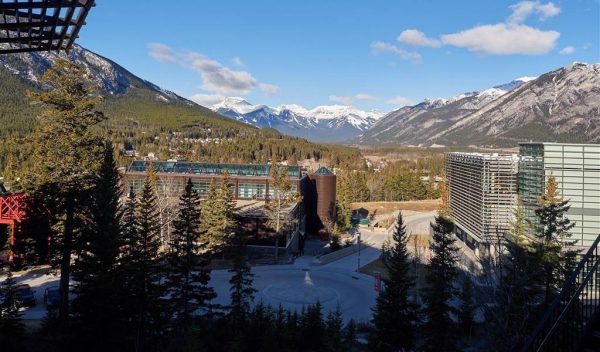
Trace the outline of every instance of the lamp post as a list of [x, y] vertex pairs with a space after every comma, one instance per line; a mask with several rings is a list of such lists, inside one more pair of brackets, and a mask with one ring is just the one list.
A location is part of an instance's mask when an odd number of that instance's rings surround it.
[[360, 270], [360, 260], [361, 242], [361, 233], [359, 232], [356, 234], [358, 235], [357, 239], [358, 249], [358, 255], [357, 272], [361, 271]]

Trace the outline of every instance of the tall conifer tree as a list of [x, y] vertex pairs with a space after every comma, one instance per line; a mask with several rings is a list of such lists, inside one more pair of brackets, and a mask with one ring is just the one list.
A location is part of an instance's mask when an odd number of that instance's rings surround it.
[[401, 212], [397, 219], [395, 230], [393, 234], [393, 244], [386, 252], [385, 264], [389, 277], [385, 282], [385, 289], [377, 298], [376, 304], [373, 315], [373, 321], [374, 329], [368, 341], [372, 351], [392, 351], [409, 350], [415, 346], [415, 326], [418, 320], [417, 307], [409, 298], [409, 291], [414, 285], [414, 279], [412, 275], [410, 257], [407, 248], [408, 237]]
[[[113, 148], [111, 142], [106, 142], [101, 168], [95, 177], [88, 218], [82, 232], [82, 244], [81, 252], [74, 266], [73, 275], [77, 285], [77, 294], [73, 309], [76, 317], [77, 338], [86, 345], [91, 344], [100, 349], [110, 350], [118, 348], [122, 345], [122, 339], [125, 322], [121, 311], [124, 295], [122, 289], [123, 283], [119, 274], [118, 261], [119, 251], [122, 246], [121, 229], [121, 212], [119, 208], [119, 201], [121, 194], [119, 183], [120, 177], [113, 156]], [[102, 335], [97, 333], [103, 331]]]
[[531, 324], [534, 319], [537, 304], [540, 300], [541, 272], [531, 240], [527, 236], [529, 230], [522, 204], [519, 200], [514, 211], [514, 218], [511, 222], [505, 245], [506, 250], [501, 254], [499, 282], [494, 293], [495, 306], [488, 310], [491, 317], [489, 327], [492, 338], [497, 351], [512, 351], [520, 347], [524, 342], [531, 330]]
[[82, 215], [82, 211], [86, 206], [93, 178], [99, 167], [102, 153], [102, 142], [92, 127], [105, 120], [103, 114], [94, 108], [101, 101], [101, 97], [95, 95], [97, 88], [90, 85], [86, 70], [67, 60], [59, 59], [41, 76], [40, 83], [49, 89], [39, 92], [29, 91], [28, 95], [32, 101], [43, 104], [45, 108], [39, 118], [39, 122], [33, 137], [33, 167], [26, 176], [25, 188], [30, 195], [44, 203], [51, 211], [61, 235], [56, 242], [60, 244], [60, 293], [59, 316], [63, 333], [67, 333], [67, 321], [69, 317], [69, 283], [71, 271], [71, 260]]
[[570, 239], [572, 235], [569, 231], [575, 226], [565, 215], [569, 210], [568, 200], [563, 200], [559, 193], [558, 184], [554, 175], [550, 175], [546, 185], [545, 192], [541, 197], [538, 207], [535, 211], [536, 218], [534, 224], [536, 239], [535, 246], [541, 265], [541, 269], [543, 273], [543, 282], [545, 289], [545, 305], [550, 303], [556, 290], [559, 290], [568, 274], [575, 267], [575, 257], [577, 252], [571, 248], [578, 242]]
[[[126, 230], [131, 232], [125, 236], [126, 244], [126, 257], [122, 258], [126, 266], [126, 284], [131, 296], [131, 304], [130, 311], [132, 324], [131, 328], [134, 334], [134, 345], [136, 350], [147, 350], [159, 333], [165, 308], [162, 298], [165, 293], [165, 288], [160, 281], [163, 271], [160, 265], [159, 251], [160, 245], [160, 226], [156, 201], [156, 194], [151, 179], [147, 176], [137, 207], [135, 229], [130, 229], [131, 225], [126, 223]], [[129, 209], [126, 208], [124, 220], [130, 221]]]
[[206, 234], [208, 242], [208, 250], [214, 253], [220, 252], [224, 255], [226, 248], [230, 243], [232, 234], [236, 229], [236, 222], [234, 210], [235, 206], [231, 180], [228, 171], [225, 170], [220, 184], [211, 183], [206, 200], [203, 203], [202, 209], [203, 215], [203, 219], [201, 223], [201, 232]]
[[230, 316], [234, 322], [244, 322], [250, 310], [251, 304], [254, 300], [254, 296], [257, 290], [252, 287], [254, 274], [251, 271], [245, 257], [245, 244], [241, 235], [236, 238], [235, 242], [236, 244], [234, 249], [235, 253], [234, 261], [232, 270], [233, 274], [229, 282], [231, 286], [230, 291], [231, 302], [230, 309]]
[[427, 266], [428, 271], [426, 278], [428, 285], [425, 290], [426, 314], [426, 321], [424, 329], [427, 338], [426, 342], [428, 350], [435, 351], [450, 351], [454, 349], [454, 340], [452, 335], [454, 323], [450, 316], [455, 310], [449, 302], [456, 296], [456, 291], [453, 285], [457, 275], [456, 263], [457, 259], [456, 253], [458, 249], [454, 246], [455, 240], [452, 234], [453, 223], [443, 215], [438, 215], [432, 225], [433, 233], [429, 246], [433, 256]]
[[17, 298], [16, 282], [12, 274], [12, 271], [8, 271], [6, 279], [0, 284], [0, 342], [5, 349], [9, 350], [13, 348], [18, 348], [21, 341], [25, 334], [25, 327], [21, 318], [22, 314], [19, 310], [19, 304]]
[[189, 178], [185, 188], [179, 200], [179, 213], [174, 223], [174, 229], [171, 239], [171, 246], [168, 261], [170, 265], [168, 282], [171, 300], [174, 305], [177, 322], [176, 326], [183, 332], [184, 337], [188, 337], [195, 312], [200, 308], [205, 308], [210, 300], [216, 297], [213, 289], [208, 286], [210, 274], [208, 255], [204, 249], [206, 242], [201, 238], [200, 229], [201, 216], [200, 207], [200, 197], [198, 192], [193, 188], [193, 184]]

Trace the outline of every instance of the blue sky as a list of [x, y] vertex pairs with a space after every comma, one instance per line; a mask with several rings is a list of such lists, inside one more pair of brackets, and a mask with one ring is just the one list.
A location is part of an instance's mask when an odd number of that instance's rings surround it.
[[272, 105], [296, 103], [309, 108], [319, 105], [339, 103], [354, 105], [362, 109], [392, 110], [406, 103], [417, 103], [427, 97], [449, 97], [463, 92], [484, 89], [523, 76], [535, 76], [576, 61], [592, 63], [600, 62], [600, 0], [510, 1], [484, 0], [462, 1], [330, 0], [183, 1], [102, 0], [97, 2], [80, 34], [79, 44], [115, 61], [140, 77], [208, 106], [225, 96], [241, 96], [253, 103]]

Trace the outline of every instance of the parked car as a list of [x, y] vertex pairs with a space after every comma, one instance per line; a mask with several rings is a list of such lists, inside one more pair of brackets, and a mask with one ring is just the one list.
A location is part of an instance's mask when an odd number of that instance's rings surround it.
[[46, 287], [44, 294], [44, 301], [48, 310], [53, 309], [57, 309], [59, 305], [60, 299], [60, 290], [58, 286], [52, 286], [47, 288]]
[[36, 305], [35, 291], [31, 289], [30, 285], [26, 284], [16, 285], [16, 299], [20, 307], [32, 307]]

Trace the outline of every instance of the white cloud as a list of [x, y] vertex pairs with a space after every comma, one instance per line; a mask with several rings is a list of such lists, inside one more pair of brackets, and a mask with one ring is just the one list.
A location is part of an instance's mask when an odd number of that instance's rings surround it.
[[378, 100], [378, 98], [365, 93], [359, 93], [355, 95], [355, 99], [360, 100], [358, 101], [373, 102]]
[[346, 104], [348, 105], [353, 103], [353, 101], [352, 97], [338, 96], [331, 95], [330, 97], [329, 95], [329, 100], [337, 103]]
[[[259, 88], [268, 94], [275, 94], [280, 90], [276, 85], [265, 83], [259, 83], [257, 79], [250, 73], [244, 70], [237, 70], [229, 68], [218, 61], [212, 59], [203, 54], [194, 52], [188, 53], [179, 53], [175, 51], [167, 45], [160, 43], [148, 43], [149, 55], [160, 62], [170, 64], [177, 64], [185, 68], [194, 70], [199, 73], [202, 79], [202, 83], [201, 88], [212, 94], [199, 94], [193, 95], [200, 99], [210, 99], [209, 97], [233, 95], [246, 95], [256, 88]], [[232, 61], [234, 65], [239, 66], [244, 65], [240, 58], [235, 57]]]
[[510, 8], [513, 12], [507, 20], [508, 23], [514, 23], [516, 24], [524, 22], [527, 17], [533, 13], [537, 14], [542, 21], [559, 14], [561, 10], [560, 8], [556, 6], [551, 2], [544, 4], [540, 3], [540, 1], [522, 1], [514, 5], [510, 6]]
[[271, 84], [265, 83], [259, 83], [259, 88], [267, 95], [273, 95], [278, 94], [281, 90], [281, 88], [279, 86]]
[[572, 46], [567, 46], [560, 50], [559, 53], [563, 55], [569, 55], [575, 52], [575, 48]]
[[195, 94], [191, 96], [188, 99], [195, 102], [200, 105], [207, 107], [209, 107], [218, 103], [224, 100], [225, 96], [217, 94]]
[[232, 70], [218, 62], [198, 53], [191, 53], [187, 55], [187, 60], [191, 68], [192, 68], [201, 74], [203, 81], [202, 89], [228, 95], [243, 95], [247, 94], [257, 86], [257, 80], [251, 74], [245, 71], [236, 71]]
[[231, 61], [235, 66], [240, 67], [245, 67], [245, 63], [238, 57], [234, 57]]
[[418, 30], [414, 29], [408, 29], [401, 32], [399, 36], [397, 37], [397, 41], [401, 43], [414, 46], [429, 47], [439, 47], [443, 44], [438, 39], [432, 38], [427, 37], [424, 33]]
[[422, 58], [420, 54], [416, 52], [407, 51], [396, 46], [392, 44], [387, 43], [380, 41], [378, 41], [371, 44], [370, 47], [373, 54], [388, 53], [392, 53], [398, 56], [403, 59], [412, 61], [414, 63], [420, 63]]
[[385, 102], [388, 104], [392, 105], [399, 106], [399, 107], [412, 105], [412, 101], [409, 99], [405, 97], [401, 96], [397, 96]]
[[178, 57], [172, 49], [168, 46], [164, 44], [160, 43], [149, 43], [148, 46], [149, 50], [149, 55], [158, 61], [163, 63], [172, 64], [178, 62]]
[[500, 55], [523, 54], [529, 55], [546, 53], [552, 49], [561, 33], [554, 31], [544, 31], [524, 25], [499, 23], [500, 24], [482, 25], [456, 33], [443, 35], [441, 36], [442, 40], [445, 44], [466, 48], [471, 51], [485, 54]]

